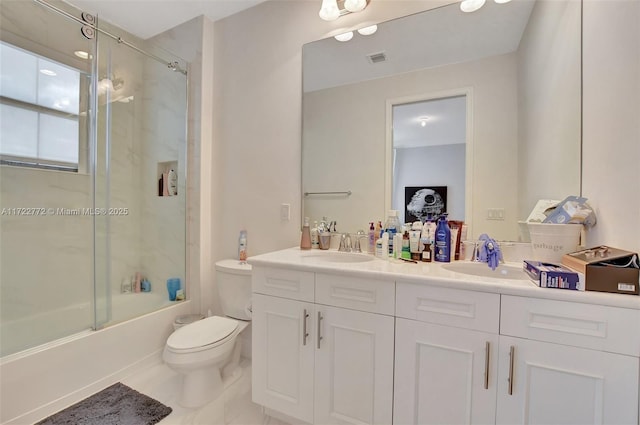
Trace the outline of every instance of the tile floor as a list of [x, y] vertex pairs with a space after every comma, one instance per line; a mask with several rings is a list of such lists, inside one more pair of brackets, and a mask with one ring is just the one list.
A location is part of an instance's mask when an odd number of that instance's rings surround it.
[[263, 408], [251, 401], [251, 361], [243, 358], [240, 365], [243, 371], [242, 376], [237, 380], [225, 386], [223, 394], [215, 400], [198, 409], [190, 409], [179, 406], [177, 402], [180, 388], [180, 376], [162, 363], [152, 365], [133, 374], [121, 380], [122, 383], [171, 407], [174, 411], [161, 421], [158, 425], [288, 425], [263, 413]]

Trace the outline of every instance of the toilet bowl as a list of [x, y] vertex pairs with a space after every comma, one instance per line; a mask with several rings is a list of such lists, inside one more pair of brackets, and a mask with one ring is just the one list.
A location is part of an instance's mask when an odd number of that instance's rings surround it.
[[[225, 385], [241, 376], [243, 370], [239, 367], [241, 346], [238, 336], [250, 323], [251, 266], [232, 260], [224, 260], [216, 264], [216, 273], [223, 310], [226, 316], [211, 316], [180, 327], [171, 334], [167, 340], [163, 353], [163, 359], [170, 368], [181, 375], [182, 383], [179, 405], [190, 408], [199, 407], [217, 398], [222, 392]], [[234, 286], [230, 291], [225, 289], [230, 285]]]

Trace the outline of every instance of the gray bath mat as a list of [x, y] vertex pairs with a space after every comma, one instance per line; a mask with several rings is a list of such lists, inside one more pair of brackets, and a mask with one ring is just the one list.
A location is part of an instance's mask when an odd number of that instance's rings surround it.
[[171, 413], [172, 409], [149, 397], [136, 391], [121, 383], [117, 383], [37, 423], [36, 425], [153, 425]]

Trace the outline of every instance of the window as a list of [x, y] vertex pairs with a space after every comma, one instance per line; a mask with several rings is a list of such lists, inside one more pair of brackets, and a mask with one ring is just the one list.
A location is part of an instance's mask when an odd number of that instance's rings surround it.
[[79, 131], [80, 71], [44, 58], [6, 43], [0, 41], [0, 159], [3, 164], [74, 171], [78, 170], [80, 152]]

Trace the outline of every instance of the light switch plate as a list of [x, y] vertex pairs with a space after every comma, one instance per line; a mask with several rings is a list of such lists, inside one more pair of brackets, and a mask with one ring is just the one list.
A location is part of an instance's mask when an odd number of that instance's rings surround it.
[[505, 218], [505, 212], [504, 208], [491, 208], [487, 210], [487, 219], [490, 220], [498, 220], [503, 221]]
[[284, 203], [282, 204], [281, 205], [281, 210], [280, 214], [282, 222], [283, 221], [289, 221], [290, 219], [290, 204]]

